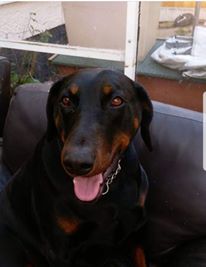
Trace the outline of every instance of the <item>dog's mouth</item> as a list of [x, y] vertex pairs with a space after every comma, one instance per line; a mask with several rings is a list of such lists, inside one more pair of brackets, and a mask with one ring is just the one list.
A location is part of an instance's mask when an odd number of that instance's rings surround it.
[[112, 162], [112, 163], [105, 171], [105, 172], [100, 173], [93, 176], [85, 177], [87, 176], [75, 176], [73, 179], [74, 188], [74, 192], [77, 198], [82, 201], [86, 202], [90, 202], [95, 200], [99, 198], [102, 195], [106, 194], [109, 190], [109, 186], [112, 182], [119, 172], [121, 168], [120, 167], [119, 159], [120, 158], [116, 157], [115, 158]]

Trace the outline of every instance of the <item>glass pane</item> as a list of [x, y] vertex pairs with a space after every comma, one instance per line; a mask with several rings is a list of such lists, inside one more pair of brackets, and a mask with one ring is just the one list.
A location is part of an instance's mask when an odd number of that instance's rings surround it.
[[66, 34], [65, 25], [61, 2], [56, 1], [40, 2], [32, 2], [28, 1], [24, 2], [19, 2], [11, 1], [9, 2], [1, 3], [0, 8], [0, 38], [12, 40], [32, 40], [44, 42], [61, 43], [67, 43], [67, 39]]
[[168, 1], [162, 2], [141, 2], [140, 32], [137, 71], [137, 78], [148, 90], [152, 98], [159, 101], [199, 111], [202, 111], [202, 95], [205, 90], [206, 76], [206, 21], [206, 2], [184, 1], [182, 2]]
[[[12, 1], [5, 1], [0, 4], [0, 38], [2, 39], [24, 41], [31, 41], [43, 43], [68, 44], [68, 41], [62, 6], [61, 2], [57, 1], [39, 2], [32, 2], [28, 1], [24, 2]], [[51, 54], [32, 52], [14, 49], [0, 48], [0, 56], [6, 56], [10, 61], [12, 65], [11, 84], [13, 89], [20, 83], [46, 81], [53, 79], [56, 75], [55, 67], [49, 64], [49, 60], [53, 55]]]

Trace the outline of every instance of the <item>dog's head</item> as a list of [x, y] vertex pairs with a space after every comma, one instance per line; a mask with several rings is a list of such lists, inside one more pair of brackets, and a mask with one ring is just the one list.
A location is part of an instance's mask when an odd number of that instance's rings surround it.
[[101, 194], [105, 182], [108, 176], [114, 171], [121, 156], [127, 148], [130, 142], [139, 128], [141, 128], [141, 133], [144, 140], [149, 149], [151, 149], [151, 144], [149, 131], [149, 127], [152, 117], [152, 105], [145, 90], [138, 84], [134, 82], [121, 73], [109, 70], [86, 70], [78, 72], [59, 81], [54, 84], [50, 91], [47, 106], [48, 125], [47, 134], [48, 141], [57, 137], [62, 145], [61, 156], [61, 160], [64, 170], [73, 178], [75, 195], [82, 201], [90, 201], [94, 200]]

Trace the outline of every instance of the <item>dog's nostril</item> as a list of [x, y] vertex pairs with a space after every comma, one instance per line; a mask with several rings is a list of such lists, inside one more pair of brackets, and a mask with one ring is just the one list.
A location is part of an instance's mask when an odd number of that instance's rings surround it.
[[74, 161], [67, 159], [66, 158], [63, 162], [64, 165], [69, 172], [76, 175], [85, 175], [91, 171], [93, 167], [93, 164], [88, 162]]
[[92, 169], [93, 165], [88, 163], [81, 163], [80, 165], [80, 169], [83, 170], [88, 171], [88, 172]]
[[66, 168], [70, 170], [71, 169], [73, 168], [73, 164], [67, 160], [64, 160], [63, 163]]

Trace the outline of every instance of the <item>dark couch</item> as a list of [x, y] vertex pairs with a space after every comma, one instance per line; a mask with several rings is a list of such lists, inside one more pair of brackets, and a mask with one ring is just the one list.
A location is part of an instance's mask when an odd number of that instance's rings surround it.
[[8, 107], [10, 99], [10, 63], [5, 57], [1, 57], [0, 55], [0, 137], [2, 136], [3, 132], [3, 128], [5, 120], [6, 115], [8, 110]]
[[[154, 150], [149, 153], [138, 134], [136, 138], [136, 147], [139, 151], [140, 159], [149, 177], [150, 187], [146, 205], [148, 214], [148, 221], [145, 227], [144, 239], [147, 255], [151, 261], [159, 266], [186, 267], [201, 267], [206, 266], [206, 174], [203, 170], [202, 148], [202, 114], [168, 105], [156, 102], [153, 102], [154, 106], [154, 118], [151, 127], [151, 132]], [[4, 128], [3, 145], [3, 161], [1, 168], [0, 186], [2, 188], [10, 177], [10, 173], [14, 173], [31, 154], [35, 145], [45, 131], [46, 125], [46, 120], [45, 107], [50, 84], [44, 84], [26, 85], [18, 87], [15, 94], [12, 99]]]

